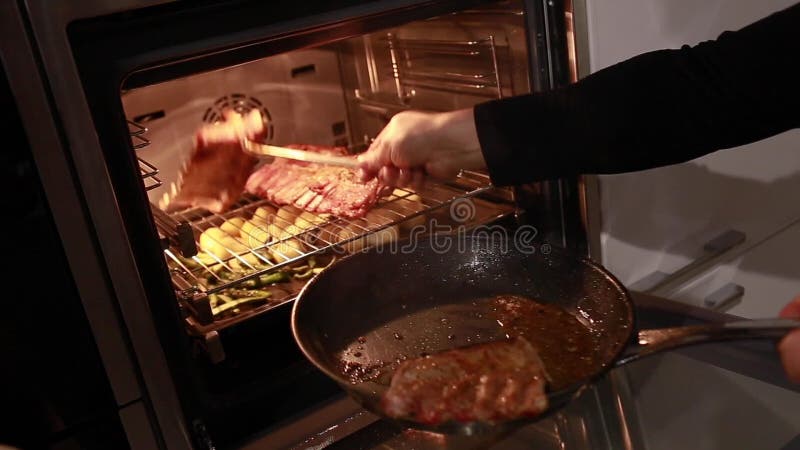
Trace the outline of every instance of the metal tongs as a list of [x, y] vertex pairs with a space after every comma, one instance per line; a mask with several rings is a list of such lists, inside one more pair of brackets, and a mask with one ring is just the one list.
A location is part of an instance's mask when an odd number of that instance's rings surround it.
[[270, 157], [277, 157], [325, 165], [342, 167], [354, 169], [358, 168], [358, 162], [354, 157], [330, 155], [290, 148], [282, 147], [259, 143], [249, 139], [245, 138], [241, 140], [241, 146], [244, 152], [262, 159]]

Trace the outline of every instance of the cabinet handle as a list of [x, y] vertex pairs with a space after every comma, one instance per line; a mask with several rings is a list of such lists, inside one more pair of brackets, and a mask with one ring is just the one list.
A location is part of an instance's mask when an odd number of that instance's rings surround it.
[[745, 292], [745, 290], [743, 286], [733, 283], [728, 283], [710, 294], [703, 300], [703, 305], [708, 308], [713, 310], [722, 312], [730, 309], [740, 303]]
[[630, 289], [644, 293], [649, 293], [658, 289], [713, 259], [717, 258], [735, 247], [745, 241], [746, 237], [745, 233], [737, 230], [730, 229], [722, 233], [704, 244], [703, 249], [703, 253], [700, 257], [684, 266], [672, 273], [668, 273], [661, 271], [655, 271], [636, 281], [629, 285]]

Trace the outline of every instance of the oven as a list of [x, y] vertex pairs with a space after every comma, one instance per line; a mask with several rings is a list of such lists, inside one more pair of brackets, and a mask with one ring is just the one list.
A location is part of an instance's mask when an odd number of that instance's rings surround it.
[[[591, 178], [562, 179], [508, 188], [492, 187], [486, 173], [462, 172], [457, 178], [385, 193], [365, 219], [302, 213], [245, 192], [221, 213], [198, 208], [169, 209], [198, 128], [221, 121], [226, 110], [244, 113], [258, 109], [265, 126], [264, 141], [275, 145], [304, 144], [341, 147], [351, 154], [362, 151], [396, 112], [412, 109], [443, 111], [467, 107], [493, 99], [554, 88], [577, 79], [571, 1], [509, 0], [498, 1], [386, 0], [367, 2], [295, 2], [223, 1], [181, 2], [150, 0], [63, 2], [33, 0], [2, 6], [5, 27], [27, 38], [3, 47], [16, 63], [7, 68], [16, 99], [25, 98], [21, 111], [45, 191], [130, 445], [135, 448], [315, 448], [369, 444], [339, 441], [352, 433], [366, 442], [386, 434], [376, 420], [343, 397], [339, 389], [305, 360], [292, 339], [288, 322], [293, 300], [307, 280], [342, 255], [387, 240], [481, 226], [534, 227], [536, 240], [598, 256], [590, 198], [595, 194]], [[627, 422], [625, 388], [612, 376], [600, 384], [574, 408], [600, 408], [601, 402], [618, 406], [595, 421], [564, 414], [528, 430], [522, 441], [576, 449], [636, 442], [636, 427]], [[397, 448], [422, 448], [437, 444], [418, 436]], [[263, 211], [284, 218], [284, 224], [256, 221]]]

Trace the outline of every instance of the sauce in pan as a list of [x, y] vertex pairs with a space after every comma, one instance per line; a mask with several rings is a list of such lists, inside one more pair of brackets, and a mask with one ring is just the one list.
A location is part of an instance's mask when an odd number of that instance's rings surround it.
[[[417, 418], [425, 417], [427, 421], [444, 417], [442, 405], [461, 404], [458, 420], [467, 417], [462, 411], [471, 411], [469, 405], [478, 406], [479, 383], [468, 381], [476, 379], [470, 365], [460, 363], [471, 358], [492, 358], [491, 354], [496, 348], [499, 356], [513, 342], [526, 342], [537, 353], [536, 363], [525, 369], [539, 370], [532, 366], [543, 366], [542, 378], [516, 383], [515, 391], [531, 390], [534, 383], [546, 382], [547, 391], [555, 391], [585, 381], [596, 373], [604, 360], [600, 352], [602, 337], [579, 317], [561, 307], [514, 295], [501, 295], [469, 301], [436, 306], [402, 315], [395, 320], [357, 339], [339, 354], [340, 372], [353, 384], [373, 382], [383, 386], [395, 385], [394, 405], [402, 392], [429, 392], [421, 397], [436, 408], [436, 415], [416, 403], [403, 410], [414, 411]], [[448, 389], [456, 394], [457, 399], [443, 398], [439, 402], [431, 392], [443, 391], [434, 385], [429, 389], [420, 380], [431, 378], [426, 374], [431, 363], [439, 364], [438, 359], [448, 362], [459, 360], [459, 364], [452, 364], [448, 375], [442, 379], [460, 380], [475, 389]], [[484, 404], [483, 410], [473, 418], [499, 417], [510, 418], [516, 410], [496, 411]], [[397, 374], [404, 374], [411, 379], [398, 386]], [[525, 408], [528, 417], [537, 408]], [[509, 396], [509, 402], [518, 403]]]
[[537, 350], [547, 372], [550, 390], [557, 390], [585, 380], [594, 374], [603, 362], [598, 350], [600, 337], [574, 315], [557, 305], [542, 303], [520, 296], [502, 295], [490, 298], [491, 315], [496, 317], [499, 326], [506, 330], [506, 335], [510, 337], [521, 336], [531, 343]]

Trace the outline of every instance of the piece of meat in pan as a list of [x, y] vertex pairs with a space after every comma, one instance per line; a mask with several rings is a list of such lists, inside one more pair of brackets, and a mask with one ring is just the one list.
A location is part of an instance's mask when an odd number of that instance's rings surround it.
[[264, 123], [260, 112], [254, 109], [243, 115], [231, 110], [224, 110], [224, 122], [205, 125], [199, 129], [194, 138], [194, 149], [182, 172], [176, 193], [162, 201], [159, 206], [168, 212], [194, 207], [204, 208], [212, 212], [219, 213], [226, 210], [239, 199], [248, 178], [258, 160], [241, 149], [240, 140], [244, 137], [261, 141], [265, 132]]
[[524, 338], [516, 337], [511, 339], [459, 348], [403, 362], [394, 374], [389, 388], [382, 398], [382, 408], [388, 416], [433, 425], [449, 421], [466, 422], [476, 421], [489, 422], [536, 416], [548, 408], [548, 399], [545, 391], [547, 374], [536, 349]]

